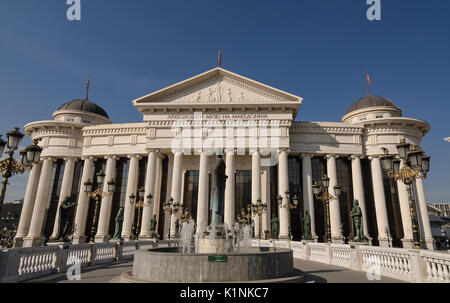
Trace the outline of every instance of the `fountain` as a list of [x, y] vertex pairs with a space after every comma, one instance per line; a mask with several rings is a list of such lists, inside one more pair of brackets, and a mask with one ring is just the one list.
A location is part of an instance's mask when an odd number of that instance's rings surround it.
[[182, 222], [178, 247], [172, 247], [156, 248], [136, 251], [134, 256], [133, 271], [122, 273], [122, 280], [126, 282], [155, 282], [159, 283], [170, 282], [240, 282], [244, 281], [259, 282], [285, 282], [300, 281], [304, 277], [294, 274], [293, 263], [293, 253], [290, 249], [267, 247], [251, 247], [251, 227], [247, 224], [241, 226], [237, 222], [232, 228], [222, 221], [223, 213], [223, 199], [225, 180], [224, 174], [225, 170], [223, 160], [218, 156], [212, 180], [211, 199], [210, 207], [213, 212], [211, 223], [205, 229], [203, 224], [196, 229], [195, 223], [192, 219], [188, 222]]

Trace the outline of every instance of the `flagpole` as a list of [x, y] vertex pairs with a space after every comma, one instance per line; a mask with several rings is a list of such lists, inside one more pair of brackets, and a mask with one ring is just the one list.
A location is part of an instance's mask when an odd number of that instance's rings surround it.
[[367, 84], [367, 96], [370, 96], [370, 77], [368, 72], [366, 70]]
[[87, 102], [88, 98], [89, 91], [90, 79], [90, 75], [86, 84], [86, 97], [85, 99]]

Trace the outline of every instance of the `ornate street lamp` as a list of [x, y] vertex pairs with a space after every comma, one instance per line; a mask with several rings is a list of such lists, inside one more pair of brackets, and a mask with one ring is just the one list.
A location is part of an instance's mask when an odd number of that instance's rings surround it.
[[327, 242], [332, 243], [331, 235], [330, 212], [330, 204], [331, 200], [338, 200], [340, 195], [342, 191], [342, 187], [337, 184], [333, 187], [334, 191], [334, 195], [330, 194], [328, 189], [330, 180], [326, 175], [324, 175], [320, 184], [316, 181], [312, 186], [313, 192], [317, 200], [325, 201], [326, 216], [327, 236]]
[[171, 197], [168, 202], [163, 203], [163, 209], [168, 215], [169, 213], [170, 224], [169, 222], [168, 236], [169, 241], [170, 239], [170, 234], [171, 222], [171, 218], [172, 214], [178, 214], [178, 212], [180, 204], [177, 202]]
[[267, 204], [265, 203], [263, 204], [261, 200], [262, 199], [258, 199], [256, 203], [257, 204], [252, 204], [251, 207], [254, 214], [258, 215], [259, 228], [258, 233], [258, 238], [261, 239], [262, 227], [262, 214], [267, 212]]
[[89, 198], [93, 198], [95, 201], [95, 206], [92, 226], [91, 231], [91, 236], [90, 243], [94, 244], [95, 227], [97, 219], [97, 214], [98, 210], [99, 202], [102, 197], [106, 197], [111, 195], [115, 190], [115, 181], [112, 179], [107, 182], [107, 188], [108, 192], [103, 192], [102, 187], [104, 181], [105, 175], [101, 169], [96, 175], [97, 187], [94, 191], [92, 191], [93, 187], [93, 183], [91, 180], [87, 180], [84, 184], [84, 190], [86, 194], [87, 194]]
[[142, 186], [138, 191], [138, 195], [139, 201], [135, 202], [136, 197], [133, 193], [129, 196], [129, 200], [133, 208], [137, 208], [138, 210], [138, 215], [137, 219], [136, 228], [133, 227], [134, 231], [134, 236], [137, 241], [140, 229], [141, 219], [141, 210], [145, 207], [149, 206], [151, 205], [153, 196], [149, 193], [146, 198], [147, 202], [144, 202], [144, 196], [145, 190]]
[[31, 170], [32, 165], [36, 164], [39, 162], [42, 149], [37, 144], [38, 140], [33, 140], [33, 144], [26, 147], [26, 149], [20, 152], [20, 160], [18, 161], [14, 159], [14, 153], [18, 148], [24, 135], [16, 126], [12, 131], [6, 133], [7, 135], [7, 140], [5, 141], [0, 137], [0, 156], [1, 158], [6, 146], [8, 149], [7, 158], [0, 162], [0, 171], [3, 177], [2, 188], [0, 194], [0, 211], [5, 198], [6, 188], [8, 184], [8, 179], [12, 176], [18, 174], [23, 174], [27, 170]]
[[283, 204], [283, 199], [281, 195], [278, 195], [277, 199], [279, 208], [286, 208], [288, 212], [288, 220], [289, 236], [290, 240], [292, 236], [291, 233], [291, 209], [296, 209], [298, 205], [299, 200], [297, 196], [295, 194], [292, 198], [289, 191], [285, 191], [285, 195], [287, 202], [287, 204]]
[[[389, 154], [389, 152], [386, 148], [382, 148], [385, 154], [380, 156], [382, 166], [390, 178], [394, 179], [394, 180], [403, 182], [407, 188], [413, 236], [414, 246], [415, 249], [420, 249], [420, 237], [418, 229], [418, 224], [416, 214], [416, 205], [412, 198], [411, 184], [417, 179], [424, 179], [429, 171], [430, 165], [430, 157], [425, 155], [423, 151], [417, 146], [406, 143], [404, 139], [402, 139], [399, 144], [395, 145], [400, 159], [396, 159], [394, 155]], [[402, 161], [404, 166], [400, 168]]]

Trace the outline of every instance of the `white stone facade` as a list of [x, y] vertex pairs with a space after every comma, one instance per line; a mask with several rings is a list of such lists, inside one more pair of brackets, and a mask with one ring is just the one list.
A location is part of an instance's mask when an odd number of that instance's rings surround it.
[[[198, 230], [208, 226], [209, 206], [209, 174], [215, 160], [213, 152], [219, 150], [223, 153], [228, 175], [224, 200], [224, 222], [231, 226], [240, 210], [235, 201], [240, 200], [241, 206], [261, 200], [268, 205], [267, 213], [262, 215], [261, 224], [255, 217], [255, 236], [270, 230], [272, 214], [280, 219], [280, 238], [301, 237], [302, 232], [298, 218], [300, 210], [308, 210], [312, 219], [311, 231], [315, 240], [323, 239], [323, 213], [312, 192], [312, 183], [325, 171], [330, 178], [330, 187], [348, 179], [345, 197], [331, 203], [331, 234], [335, 244], [351, 241], [351, 225], [348, 206], [341, 205], [358, 198], [363, 212], [364, 232], [376, 245], [391, 246], [393, 232], [404, 247], [411, 247], [412, 236], [406, 187], [399, 185], [389, 196], [379, 159], [382, 146], [395, 153], [395, 146], [402, 139], [419, 146], [423, 136], [429, 131], [429, 123], [417, 119], [402, 117], [402, 112], [394, 106], [370, 106], [347, 113], [340, 122], [324, 122], [294, 121], [304, 99], [219, 68], [204, 73], [133, 101], [134, 106], [144, 115], [140, 123], [114, 124], [105, 116], [98, 113], [68, 108], [54, 112], [52, 120], [29, 123], [25, 127], [25, 133], [34, 139], [39, 139], [43, 150], [40, 163], [33, 168], [29, 178], [16, 244], [16, 246], [39, 246], [45, 234], [51, 238], [59, 232], [59, 205], [67, 196], [79, 201], [74, 216], [75, 225], [73, 243], [83, 243], [91, 237], [89, 228], [93, 203], [83, 191], [84, 181], [94, 180], [100, 166], [106, 174], [105, 183], [112, 179], [116, 180], [119, 191], [101, 201], [95, 236], [95, 242], [107, 242], [112, 237], [111, 229], [118, 207], [125, 207], [125, 214], [122, 235], [128, 241], [136, 224], [136, 216], [128, 200], [130, 194], [137, 194], [137, 187], [145, 187], [145, 195], [152, 194], [154, 203], [143, 209], [139, 235], [144, 238], [150, 238], [150, 219], [156, 214], [161, 237], [166, 237], [170, 226], [171, 237], [175, 234], [175, 214], [170, 218], [161, 211], [161, 204], [171, 198], [181, 203], [192, 205]], [[432, 238], [427, 217], [420, 212], [426, 210], [425, 193], [421, 181], [415, 187], [421, 238], [425, 246], [432, 249]], [[277, 208], [275, 199], [279, 193], [287, 204], [285, 191], [296, 192], [301, 200], [298, 211], [291, 212], [291, 227], [287, 208]], [[248, 181], [242, 181], [240, 171], [250, 172]], [[318, 163], [323, 163], [323, 171], [317, 171]], [[298, 163], [297, 170], [293, 169], [290, 163]], [[397, 232], [389, 231], [393, 225]]]

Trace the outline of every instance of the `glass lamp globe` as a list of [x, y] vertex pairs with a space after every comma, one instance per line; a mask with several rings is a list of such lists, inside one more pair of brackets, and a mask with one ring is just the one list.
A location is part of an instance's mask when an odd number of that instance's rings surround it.
[[19, 146], [23, 137], [24, 137], [24, 134], [19, 131], [19, 128], [15, 127], [12, 131], [6, 133], [7, 135], [7, 142], [8, 148], [12, 150], [16, 150]]

